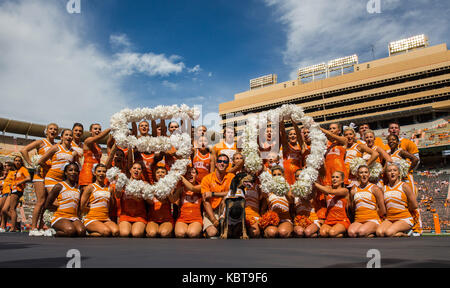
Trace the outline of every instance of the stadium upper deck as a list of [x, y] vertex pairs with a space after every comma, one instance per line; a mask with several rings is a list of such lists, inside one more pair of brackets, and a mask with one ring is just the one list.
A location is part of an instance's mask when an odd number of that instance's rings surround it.
[[276, 84], [267, 85], [236, 94], [234, 100], [220, 104], [219, 109], [223, 126], [231, 122], [237, 127], [238, 135], [244, 124], [248, 113], [256, 113], [273, 109], [287, 103], [301, 105], [304, 109], [306, 114], [313, 117], [315, 121], [326, 124], [332, 122], [353, 123], [369, 122], [373, 129], [386, 128], [389, 120], [396, 119], [403, 125], [431, 121], [440, 117], [448, 116], [450, 109], [450, 54], [445, 43], [435, 46], [412, 50], [401, 54], [394, 54], [388, 57], [364, 63], [356, 63], [351, 67], [353, 72], [304, 83], [301, 78]]

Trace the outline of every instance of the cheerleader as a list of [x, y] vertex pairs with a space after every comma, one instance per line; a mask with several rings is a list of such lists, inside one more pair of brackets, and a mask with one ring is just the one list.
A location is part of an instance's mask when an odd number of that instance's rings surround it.
[[179, 125], [178, 122], [174, 121], [171, 121], [168, 126], [169, 135], [168, 136], [172, 135], [173, 134], [175, 130], [179, 129]]
[[103, 131], [100, 124], [92, 124], [89, 129], [91, 136], [86, 139], [83, 146], [83, 153], [84, 159], [82, 168], [80, 174], [79, 184], [83, 193], [85, 186], [91, 184], [93, 178], [92, 171], [94, 164], [99, 164], [102, 156], [102, 152], [100, 146], [96, 143], [99, 141], [109, 133], [111, 129], [109, 128]]
[[284, 121], [280, 121], [281, 145], [282, 152], [283, 158], [283, 163], [285, 178], [289, 185], [294, 184], [295, 180], [295, 171], [302, 168], [302, 151], [301, 146], [302, 142], [301, 138], [301, 134], [295, 122], [291, 119], [294, 129], [289, 130], [286, 136], [286, 129], [285, 131]]
[[[293, 224], [292, 222], [289, 208], [291, 207], [290, 203], [294, 203], [294, 198], [289, 190], [286, 196], [277, 196], [271, 192], [267, 198], [267, 207], [269, 211], [275, 212], [280, 223], [276, 226], [271, 223], [266, 227], [262, 227], [264, 230], [264, 238], [276, 238], [277, 236], [281, 238], [288, 238], [291, 236], [293, 229]], [[272, 175], [273, 177], [278, 176], [284, 177], [284, 172], [283, 168], [276, 166], [271, 169]], [[265, 217], [263, 214], [262, 221], [263, 221]]]
[[[63, 180], [55, 185], [49, 193], [49, 195], [46, 200], [45, 207], [51, 211], [55, 211], [51, 223], [51, 227], [55, 229], [56, 232], [55, 237], [83, 237], [86, 233], [86, 229], [78, 217], [79, 213], [80, 192], [78, 184], [79, 170], [78, 163], [70, 162], [63, 168]], [[56, 199], [56, 205], [53, 204]]]
[[322, 132], [326, 135], [329, 141], [328, 141], [324, 164], [320, 171], [319, 170], [321, 182], [323, 185], [332, 186], [332, 176], [335, 171], [344, 171], [344, 183], [349, 185], [347, 170], [345, 166], [345, 156], [346, 152], [347, 140], [344, 136], [340, 136], [341, 132], [341, 125], [338, 123], [333, 123], [329, 125], [329, 130], [327, 130], [320, 128]]
[[232, 159], [231, 168], [230, 166], [227, 170], [228, 173], [231, 173], [236, 175], [241, 172], [243, 171], [244, 163], [244, 159], [242, 153], [238, 152], [237, 152], [233, 155]]
[[[119, 201], [120, 205], [118, 209], [119, 209], [119, 233], [121, 237], [143, 237], [147, 223], [147, 211], [144, 199], [136, 199], [126, 196], [123, 189], [120, 191], [116, 189], [114, 184], [113, 189], [115, 191], [116, 197], [120, 199]], [[132, 166], [127, 176], [133, 180], [142, 180], [143, 167], [141, 163], [135, 162]]]
[[[172, 236], [173, 229], [174, 225], [174, 221], [173, 217], [171, 213], [171, 203], [175, 203], [176, 199], [175, 193], [177, 192], [173, 189], [166, 199], [159, 199], [155, 197], [151, 200], [146, 200], [149, 205], [148, 210], [148, 223], [145, 229], [146, 231], [146, 236], [150, 238], [154, 238], [158, 236], [162, 238], [167, 238]], [[161, 179], [167, 175], [167, 169], [162, 166], [158, 166], [155, 171], [155, 182], [157, 182]]]
[[379, 155], [377, 151], [371, 149], [365, 145], [357, 143], [356, 137], [356, 133], [352, 127], [346, 127], [344, 130], [344, 136], [347, 140], [345, 160], [344, 162], [350, 179], [349, 180], [351, 185], [355, 184], [356, 176], [351, 174], [350, 167], [352, 160], [358, 157], [362, 158], [365, 153], [371, 156], [365, 163], [369, 166], [374, 162], [375, 162]]
[[[371, 149], [377, 152], [379, 156], [376, 160], [377, 162], [381, 163], [385, 163], [392, 162], [392, 158], [390, 156], [384, 149], [384, 145], [382, 142], [383, 146], [380, 146], [376, 144], [376, 139], [380, 139], [379, 138], [375, 136], [374, 132], [369, 129], [364, 131], [364, 140], [367, 146]], [[367, 155], [369, 154], [365, 154], [364, 156], [363, 154], [363, 159], [368, 160]]]
[[[35, 172], [33, 178], [34, 191], [36, 194], [36, 201], [32, 215], [32, 220], [31, 229], [28, 236], [42, 236], [44, 233], [43, 226], [44, 228], [43, 215], [43, 209], [47, 195], [44, 183], [45, 176], [47, 171], [40, 167]], [[45, 132], [46, 138], [34, 141], [26, 146], [20, 151], [26, 163], [33, 164], [30, 157], [30, 151], [36, 149], [38, 155], [43, 156], [55, 143], [55, 139], [59, 131], [58, 124], [52, 123], [47, 125]], [[47, 166], [51, 166], [51, 161], [48, 161]]]
[[[14, 163], [15, 162], [7, 161], [5, 164], [4, 178], [3, 182], [2, 193], [0, 200], [1, 221], [0, 228], [0, 232], [6, 232], [6, 225], [8, 217], [9, 205], [9, 198], [14, 182], [16, 170]], [[7, 202], [8, 199], [8, 204]]]
[[369, 182], [369, 177], [370, 175], [368, 165], [362, 165], [358, 167], [357, 174], [358, 185], [353, 186], [350, 195], [350, 203], [355, 213], [355, 219], [348, 229], [348, 237], [373, 237], [375, 234], [378, 227], [381, 223], [380, 217], [384, 218], [386, 211], [384, 203], [383, 193], [379, 187]]
[[176, 200], [180, 199], [180, 215], [175, 224], [175, 237], [180, 238], [199, 238], [202, 232], [203, 222], [201, 208], [202, 203], [201, 186], [197, 180], [198, 174], [197, 169], [190, 167], [186, 174], [186, 178], [182, 176], [181, 180], [182, 182], [182, 188], [176, 190], [176, 194], [173, 200]]
[[208, 147], [208, 140], [206, 136], [202, 136], [197, 139], [198, 148], [194, 148], [194, 153], [192, 162], [193, 166], [198, 173], [197, 180], [200, 184], [202, 180], [207, 174], [214, 172], [215, 162], [213, 156]]
[[[401, 145], [398, 135], [392, 134], [387, 137], [388, 145], [390, 149], [387, 152], [391, 157], [394, 162], [403, 159], [410, 163], [410, 168], [407, 175], [403, 180], [411, 189], [417, 199], [418, 194], [418, 190], [415, 183], [412, 173], [414, 167], [416, 167], [419, 162], [419, 158], [400, 147]], [[422, 222], [420, 212], [418, 208], [412, 213], [414, 219], [413, 236], [420, 236], [422, 233]]]
[[[236, 142], [234, 139], [236, 133], [234, 127], [230, 127], [226, 126], [224, 130], [224, 139], [218, 143], [213, 146], [213, 151], [214, 159], [218, 159], [219, 154], [223, 154], [227, 155], [229, 159], [232, 159], [234, 155], [238, 150]], [[231, 166], [231, 162], [228, 167], [229, 169]]]
[[105, 185], [106, 173], [106, 165], [102, 164], [97, 164], [94, 169], [93, 184], [88, 185], [85, 191], [82, 195], [81, 200], [80, 210], [82, 213], [86, 210], [88, 211], [84, 218], [84, 225], [89, 233], [89, 236], [96, 236], [107, 237], [111, 236], [115, 237], [119, 235], [119, 226], [109, 218], [111, 207], [115, 207], [112, 202], [114, 198], [110, 190], [109, 185]]
[[[48, 193], [53, 187], [55, 185], [63, 180], [63, 168], [67, 163], [72, 162], [78, 162], [79, 154], [72, 148], [73, 134], [72, 130], [66, 129], [61, 132], [61, 144], [57, 144], [53, 146], [39, 159], [38, 163], [41, 167], [48, 168], [48, 171], [45, 178], [44, 183]], [[51, 159], [51, 166], [47, 166], [47, 162]]]
[[386, 215], [386, 220], [383, 221], [376, 231], [377, 236], [382, 237], [402, 236], [406, 236], [406, 233], [410, 231], [414, 224], [412, 214], [418, 206], [415, 196], [410, 186], [408, 185], [400, 179], [400, 167], [395, 163], [388, 163], [386, 167], [387, 185], [384, 185], [383, 189], [385, 205], [387, 210]]
[[24, 162], [21, 156], [15, 156], [14, 159], [14, 163], [15, 169], [14, 178], [13, 182], [11, 186], [11, 191], [5, 202], [4, 206], [2, 210], [2, 218], [10, 217], [11, 229], [9, 232], [17, 232], [16, 228], [17, 220], [17, 214], [16, 210], [19, 200], [23, 195], [26, 182], [31, 181], [31, 178], [27, 168], [24, 166]]
[[326, 216], [325, 222], [320, 229], [320, 233], [321, 237], [334, 237], [338, 238], [343, 237], [345, 233], [350, 225], [350, 222], [347, 216], [346, 210], [347, 206], [347, 199], [349, 192], [344, 186], [345, 173], [341, 171], [335, 171], [332, 175], [332, 186], [325, 186], [316, 182], [314, 185], [320, 192], [324, 193], [327, 205]]
[[72, 130], [73, 137], [72, 146], [73, 150], [77, 152], [78, 153], [78, 157], [80, 160], [83, 156], [83, 148], [82, 137], [84, 132], [84, 128], [82, 124], [80, 123], [74, 123]]
[[[314, 202], [314, 193], [312, 193], [305, 199], [296, 196], [294, 206], [291, 210], [293, 212], [294, 224], [293, 232], [295, 237], [299, 237], [316, 238], [318, 234], [321, 224], [315, 211]], [[300, 169], [295, 172], [296, 181], [299, 180], [299, 176], [301, 172]]]

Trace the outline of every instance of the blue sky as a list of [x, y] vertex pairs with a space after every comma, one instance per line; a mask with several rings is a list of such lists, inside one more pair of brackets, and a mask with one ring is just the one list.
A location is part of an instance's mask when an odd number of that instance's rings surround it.
[[87, 126], [93, 122], [101, 122], [106, 128], [112, 114], [126, 107], [132, 108], [174, 104], [203, 105], [203, 113], [217, 113], [219, 103], [233, 100], [235, 94], [249, 89], [249, 79], [276, 72], [279, 82], [295, 79], [295, 71], [302, 67], [357, 53], [361, 62], [372, 60], [372, 45], [376, 58], [386, 57], [388, 42], [419, 34], [427, 34], [431, 45], [450, 42], [448, 19], [450, 5], [448, 1], [423, 1], [380, 0], [380, 13], [368, 13], [366, 0], [315, 1], [285, 0], [222, 1], [216, 0], [162, 1], [126, 0], [81, 0], [81, 14], [69, 14], [66, 10], [67, 0], [0, 0], [0, 78], [1, 96], [0, 117], [40, 123], [57, 122], [66, 127], [75, 122], [81, 122]]

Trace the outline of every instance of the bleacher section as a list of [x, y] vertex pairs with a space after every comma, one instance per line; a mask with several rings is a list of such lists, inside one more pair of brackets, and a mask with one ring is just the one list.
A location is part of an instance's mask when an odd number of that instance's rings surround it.
[[449, 215], [450, 203], [447, 203], [447, 195], [449, 187], [450, 174], [442, 173], [438, 174], [425, 172], [414, 174], [414, 179], [419, 189], [418, 202], [420, 210], [421, 208], [422, 221], [424, 230], [428, 231], [436, 229], [434, 228], [433, 214], [437, 213], [439, 216], [441, 232], [450, 231], [450, 219]]

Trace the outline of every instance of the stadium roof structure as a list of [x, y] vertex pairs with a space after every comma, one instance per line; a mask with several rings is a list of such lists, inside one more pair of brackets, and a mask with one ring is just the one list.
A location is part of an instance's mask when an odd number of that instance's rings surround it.
[[[23, 135], [27, 138], [28, 136], [39, 137], [44, 137], [45, 133], [44, 133], [46, 125], [36, 123], [10, 119], [0, 117], [0, 131], [4, 133], [9, 133]], [[84, 132], [82, 139], [85, 139], [90, 136], [89, 130]], [[100, 144], [106, 144], [106, 137], [100, 141]], [[65, 128], [59, 127], [60, 131]], [[59, 138], [59, 134], [58, 136], [57, 138]], [[69, 129], [71, 128], [66, 128]]]

